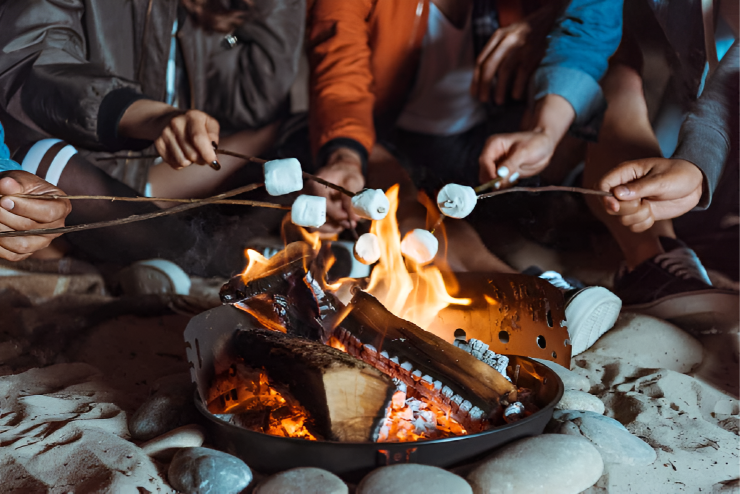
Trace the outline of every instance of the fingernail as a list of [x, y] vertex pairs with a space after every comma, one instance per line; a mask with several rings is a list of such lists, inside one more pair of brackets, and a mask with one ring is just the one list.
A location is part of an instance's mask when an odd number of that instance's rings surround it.
[[506, 177], [508, 176], [510, 172], [508, 168], [504, 166], [497, 168], [497, 175], [502, 178]]
[[625, 186], [619, 186], [614, 189], [614, 195], [618, 197], [619, 198], [627, 198], [635, 194], [629, 188]]
[[0, 205], [5, 209], [9, 211], [13, 209], [14, 209], [15, 205], [14, 201], [6, 198], [1, 201], [0, 200]]
[[509, 177], [509, 181], [512, 183], [516, 182], [518, 179], [520, 175], [519, 172], [515, 172]]
[[215, 160], [210, 163], [211, 168], [217, 171], [221, 169], [221, 166], [219, 162]]

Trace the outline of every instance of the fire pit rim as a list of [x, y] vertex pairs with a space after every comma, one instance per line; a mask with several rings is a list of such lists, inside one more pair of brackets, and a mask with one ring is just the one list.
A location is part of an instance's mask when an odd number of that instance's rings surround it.
[[[523, 426], [530, 422], [535, 422], [545, 413], [552, 413], [551, 411], [560, 400], [564, 392], [564, 385], [562, 379], [552, 370], [548, 378], [554, 377], [557, 391], [554, 399], [531, 415], [515, 422], [493, 428], [489, 430], [476, 433], [436, 439], [423, 439], [415, 441], [401, 442], [359, 442], [322, 440], [310, 441], [305, 439], [272, 435], [236, 426], [219, 418], [207, 410], [200, 397], [198, 390], [194, 390], [194, 401], [197, 409], [205, 418], [220, 426], [240, 434], [247, 433], [278, 440], [286, 441], [290, 443], [315, 443], [330, 444], [334, 446], [355, 447], [359, 445], [374, 445], [391, 447], [398, 444], [407, 447], [416, 444], [432, 444], [449, 443], [473, 437], [480, 437]], [[528, 356], [506, 355], [511, 359], [523, 359], [539, 366], [546, 367]]]

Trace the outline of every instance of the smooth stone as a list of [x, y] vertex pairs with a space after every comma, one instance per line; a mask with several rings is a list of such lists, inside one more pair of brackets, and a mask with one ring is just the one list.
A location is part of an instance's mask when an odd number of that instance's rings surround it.
[[557, 434], [544, 434], [539, 436], [526, 438], [505, 446], [486, 459], [468, 475], [467, 479], [476, 494], [546, 493], [551, 494], [577, 494], [596, 483], [603, 473], [604, 464], [598, 451], [591, 442], [581, 437]]
[[196, 422], [199, 415], [193, 402], [193, 386], [189, 373], [181, 373], [162, 378], [155, 382], [152, 395], [145, 401], [129, 419], [128, 426], [132, 438], [143, 441], [148, 441], [164, 434], [178, 427]]
[[552, 419], [555, 421], [562, 422], [570, 421], [576, 418], [588, 418], [588, 420], [595, 420], [610, 424], [615, 427], [620, 428], [626, 431], [628, 430], [625, 426], [618, 421], [610, 417], [590, 411], [572, 410], [554, 410]]
[[198, 447], [203, 445], [205, 438], [205, 430], [200, 426], [192, 424], [186, 426], [180, 427], [147, 442], [140, 446], [144, 453], [151, 457], [165, 461], [169, 461], [179, 449], [186, 448]]
[[258, 486], [253, 494], [283, 494], [287, 493], [296, 494], [348, 494], [349, 490], [347, 485], [338, 477], [330, 472], [322, 469], [310, 467], [296, 468], [282, 472], [267, 479]]
[[248, 466], [240, 459], [223, 452], [202, 447], [180, 449], [175, 455], [169, 467], [168, 478], [171, 485], [179, 491], [188, 494], [237, 494], [247, 487], [252, 480], [253, 476]]
[[462, 478], [441, 468], [427, 465], [413, 464], [397, 464], [376, 469], [365, 477], [358, 486], [355, 494], [383, 494], [394, 493], [415, 494], [472, 494], [472, 490], [469, 484]]
[[563, 422], [558, 432], [562, 434], [584, 437], [592, 442], [601, 455], [605, 463], [616, 463], [634, 466], [646, 466], [652, 464], [657, 457], [655, 450], [646, 443], [632, 434], [623, 427], [618, 427], [606, 421], [587, 416], [575, 417], [571, 420]]
[[565, 390], [569, 390], [588, 391], [590, 388], [590, 384], [587, 378], [576, 373], [554, 362], [542, 359], [534, 358], [535, 360], [551, 369], [560, 377], [563, 382]]
[[603, 414], [605, 410], [605, 405], [598, 397], [582, 391], [566, 390], [563, 395], [560, 401], [556, 404], [555, 408], [561, 410], [570, 410], [591, 411], [599, 414]]
[[676, 326], [659, 319], [639, 314], [622, 314], [613, 328], [603, 336], [588, 350], [577, 357], [591, 360], [590, 355], [617, 358], [622, 359], [634, 367], [653, 368], [664, 368], [685, 374], [699, 366], [703, 359], [703, 347], [695, 338]]

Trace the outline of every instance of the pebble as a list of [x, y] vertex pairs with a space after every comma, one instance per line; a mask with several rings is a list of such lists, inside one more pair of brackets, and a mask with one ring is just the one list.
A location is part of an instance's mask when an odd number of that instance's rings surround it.
[[237, 494], [247, 487], [252, 480], [253, 476], [248, 466], [240, 459], [223, 452], [203, 447], [182, 449], [175, 455], [169, 467], [168, 478], [171, 485], [179, 491], [189, 494]]
[[633, 314], [622, 314], [613, 328], [603, 336], [588, 350], [580, 356], [587, 358], [589, 354], [622, 359], [636, 367], [651, 368], [664, 368], [685, 374], [690, 372], [701, 364], [703, 357], [703, 347], [696, 339], [681, 329], [665, 321], [645, 315]]
[[605, 410], [605, 405], [599, 398], [583, 391], [570, 390], [566, 390], [563, 395], [560, 401], [556, 404], [555, 409], [562, 410], [577, 410], [594, 412], [599, 414], [603, 414]]
[[180, 427], [140, 445], [141, 449], [149, 456], [164, 461], [169, 461], [179, 449], [186, 448], [198, 447], [203, 445], [205, 438], [205, 432], [203, 428], [195, 424], [192, 424]]
[[348, 494], [349, 491], [347, 485], [338, 477], [330, 472], [317, 468], [308, 467], [304, 468], [296, 468], [282, 472], [267, 479], [258, 486], [253, 494]]
[[598, 451], [589, 441], [581, 437], [558, 434], [545, 434], [538, 436], [526, 438], [505, 446], [486, 459], [467, 476], [475, 494], [543, 493], [554, 494], [577, 494], [596, 483], [603, 473], [604, 464]]
[[535, 360], [551, 369], [560, 377], [563, 382], [565, 390], [589, 391], [590, 387], [590, 384], [587, 378], [576, 373], [552, 361], [542, 359], [534, 358]]
[[155, 382], [153, 393], [129, 419], [128, 426], [132, 438], [143, 441], [147, 441], [162, 435], [178, 427], [196, 422], [199, 415], [193, 402], [193, 386], [189, 373], [182, 373], [165, 377]]
[[652, 464], [657, 457], [655, 450], [646, 443], [632, 434], [616, 420], [603, 420], [609, 418], [593, 414], [572, 417], [562, 423], [557, 431], [561, 434], [584, 437], [592, 442], [601, 455], [604, 462], [608, 464], [613, 463], [624, 464], [634, 466], [646, 466]]
[[472, 494], [472, 490], [469, 484], [462, 478], [441, 468], [427, 465], [411, 464], [397, 464], [376, 469], [365, 477], [358, 486], [356, 494], [384, 494], [393, 493], [416, 494]]
[[590, 420], [596, 420], [604, 422], [627, 431], [627, 428], [620, 422], [610, 417], [590, 411], [568, 410], [555, 410], [552, 418], [554, 421], [563, 422], [575, 419], [576, 418], [582, 418], [586, 417]]

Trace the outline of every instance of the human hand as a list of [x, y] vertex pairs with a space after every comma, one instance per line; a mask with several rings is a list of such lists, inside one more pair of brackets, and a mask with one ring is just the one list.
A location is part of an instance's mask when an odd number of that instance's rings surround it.
[[483, 102], [488, 102], [493, 91], [495, 103], [500, 105], [505, 102], [507, 92], [510, 88], [512, 98], [519, 101], [523, 98], [530, 78], [544, 55], [546, 47], [546, 37], [554, 21], [556, 10], [552, 8], [542, 8], [522, 21], [497, 29], [491, 37], [477, 58], [473, 79], [470, 90], [472, 95]]
[[[45, 199], [39, 200], [15, 197], [6, 197], [18, 194], [49, 195], [64, 195], [64, 192], [38, 177], [25, 171], [10, 171], [0, 173], [0, 208], [0, 231], [20, 231], [43, 228], [56, 228], [64, 226], [64, 220], [71, 210], [70, 201], [65, 199], [49, 200]], [[60, 235], [36, 235], [0, 238], [0, 258], [12, 261], [19, 261], [28, 257], [35, 252], [48, 246], [52, 240]]]
[[650, 228], [657, 221], [675, 218], [695, 208], [701, 198], [703, 189], [703, 174], [699, 168], [691, 162], [678, 159], [648, 158], [640, 160], [624, 162], [605, 175], [599, 183], [598, 188], [603, 191], [611, 191], [615, 197], [604, 197], [603, 202], [608, 214], [620, 217], [620, 222], [634, 232], [641, 232]]
[[[362, 172], [361, 158], [355, 151], [341, 147], [333, 153], [329, 158], [326, 165], [315, 174], [320, 178], [354, 192], [358, 192], [363, 189], [365, 182]], [[327, 198], [327, 221], [319, 230], [324, 233], [338, 233], [345, 229], [355, 227], [359, 218], [352, 211], [351, 198], [335, 190], [310, 180], [306, 186], [310, 194]]]
[[504, 183], [517, 181], [515, 179], [528, 177], [539, 174], [548, 164], [554, 152], [557, 142], [551, 135], [541, 130], [535, 130], [504, 134], [497, 134], [488, 138], [479, 159], [480, 170], [479, 177], [481, 183], [486, 183], [498, 176], [498, 171], [502, 168], [506, 168], [508, 172], [504, 178]]
[[162, 160], [175, 169], [180, 169], [192, 164], [209, 165], [218, 159], [211, 142], [218, 143], [220, 127], [217, 120], [205, 113], [197, 110], [180, 111], [164, 103], [147, 100], [140, 100], [133, 103], [125, 112], [119, 124], [119, 133], [130, 138], [152, 140]]

